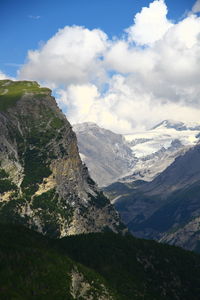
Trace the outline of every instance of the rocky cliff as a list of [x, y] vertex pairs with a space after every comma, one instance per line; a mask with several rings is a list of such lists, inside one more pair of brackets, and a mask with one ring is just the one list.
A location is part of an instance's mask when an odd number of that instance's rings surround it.
[[51, 95], [51, 90], [40, 87], [36, 82], [1, 80], [0, 85], [0, 222], [6, 222], [19, 223], [52, 237], [62, 237], [67, 235], [108, 230], [119, 232], [123, 227], [115, 210], [108, 200], [98, 188], [89, 175], [86, 167], [81, 161], [78, 151], [76, 137], [69, 123], [58, 107], [55, 100]]

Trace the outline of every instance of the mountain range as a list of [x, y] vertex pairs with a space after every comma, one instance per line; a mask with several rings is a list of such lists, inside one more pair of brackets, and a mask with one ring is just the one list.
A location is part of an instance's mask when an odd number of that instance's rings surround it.
[[165, 120], [149, 130], [131, 133], [132, 134], [116, 134], [109, 130], [104, 129], [93, 123], [86, 123], [78, 124], [73, 126], [77, 136], [79, 150], [83, 161], [87, 164], [90, 174], [100, 186], [106, 186], [119, 180], [131, 181], [140, 180], [151, 181], [160, 173], [166, 169], [175, 159], [197, 143], [199, 139], [199, 125], [195, 124], [191, 125], [178, 122], [174, 122]]
[[199, 197], [200, 191], [200, 144], [188, 150], [184, 155], [179, 156], [171, 165], [151, 182], [121, 183], [116, 183], [105, 188], [108, 194], [116, 198], [115, 205], [116, 209], [120, 212], [122, 219], [127, 225], [134, 235], [145, 238], [151, 239], [155, 239], [172, 244], [178, 245], [191, 250], [198, 250], [200, 237], [199, 231], [200, 227], [199, 219], [200, 213]]
[[[105, 193], [111, 200], [117, 210], [120, 214], [123, 221], [134, 235], [141, 238], [152, 239], [183, 247], [187, 249], [198, 251], [199, 247], [200, 233], [200, 207], [199, 202], [200, 188], [200, 163], [199, 124], [185, 124], [181, 122], [177, 122], [166, 120], [144, 132], [139, 132], [127, 135], [123, 135], [127, 145], [132, 151], [133, 162], [128, 175], [121, 174], [121, 178], [117, 178], [113, 183], [104, 188]], [[94, 160], [89, 169], [92, 175], [92, 169], [95, 162], [91, 152], [90, 161]], [[81, 137], [82, 145], [79, 141], [80, 153], [82, 150], [82, 146], [84, 137], [78, 135], [79, 140]], [[96, 126], [95, 133], [103, 129]], [[88, 130], [90, 133], [90, 125], [87, 123]], [[85, 147], [84, 154], [86, 157], [87, 152]], [[87, 125], [83, 124], [84, 129]]]
[[[180, 156], [163, 172], [150, 182], [130, 180], [113, 183], [106, 192], [110, 194], [115, 193], [118, 187], [119, 199], [114, 202], [126, 223], [122, 210], [130, 212], [129, 232], [122, 222], [115, 208], [90, 176], [86, 165], [81, 161], [78, 150], [76, 136], [71, 126], [51, 95], [51, 90], [40, 87], [36, 82], [3, 80], [0, 83], [0, 266], [0, 299], [41, 300], [52, 300], [57, 299], [70, 300], [75, 299], [98, 300], [198, 300], [200, 292], [200, 256], [196, 253], [191, 252], [172, 246], [133, 237], [130, 232], [138, 233], [153, 230], [165, 242], [171, 242], [175, 237], [164, 231], [160, 234], [163, 224], [158, 228], [156, 221], [165, 217], [159, 212], [162, 211], [161, 202], [165, 205], [173, 203], [173, 210], [169, 211], [173, 219], [181, 224], [175, 233], [181, 237], [181, 228], [188, 232], [198, 224], [198, 214], [199, 146], [186, 145], [191, 149]], [[114, 160], [110, 154], [110, 164], [120, 158], [121, 176], [127, 167], [131, 171], [138, 159], [133, 153], [131, 147], [124, 136], [115, 135], [108, 131], [105, 139], [103, 135], [106, 130], [102, 130], [100, 137], [108, 143], [112, 135], [111, 144], [103, 148], [104, 143], [97, 143], [102, 146], [102, 151], [113, 151]], [[144, 218], [134, 218], [128, 205], [125, 209], [126, 201], [121, 201], [122, 191], [132, 196], [136, 195], [137, 208], [143, 205]], [[149, 204], [150, 196], [154, 205], [146, 211], [144, 196]], [[100, 128], [96, 127], [92, 137], [94, 142], [98, 140], [95, 135]], [[152, 216], [154, 226], [147, 226], [145, 222], [151, 220]], [[179, 148], [180, 142], [174, 141], [172, 147]], [[197, 251], [198, 235], [194, 247], [188, 247]], [[90, 154], [97, 153], [94, 143]], [[174, 193], [178, 193], [179, 198], [174, 202]], [[171, 180], [171, 173], [175, 175], [176, 180]], [[183, 177], [181, 173], [183, 165], [185, 168]], [[188, 205], [192, 200], [192, 205], [188, 211]], [[112, 181], [117, 174], [112, 173]], [[155, 219], [156, 209], [159, 217]], [[188, 193], [188, 198], [181, 199]]]

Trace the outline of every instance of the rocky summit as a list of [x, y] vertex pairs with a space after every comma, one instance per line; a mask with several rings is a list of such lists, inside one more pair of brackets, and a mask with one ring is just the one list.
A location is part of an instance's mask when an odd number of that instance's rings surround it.
[[121, 232], [124, 228], [115, 210], [108, 200], [90, 177], [86, 166], [82, 163], [78, 152], [76, 136], [66, 118], [57, 105], [55, 100], [51, 95], [51, 90], [47, 88], [41, 88], [36, 82], [22, 81], [0, 80], [0, 222], [21, 224], [51, 237], [62, 237], [68, 235], [109, 230], [116, 232]]

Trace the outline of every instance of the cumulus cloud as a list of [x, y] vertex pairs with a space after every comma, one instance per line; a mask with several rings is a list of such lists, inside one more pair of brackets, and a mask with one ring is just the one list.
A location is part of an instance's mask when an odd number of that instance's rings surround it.
[[59, 101], [63, 108], [66, 106], [68, 119], [72, 124], [81, 123], [85, 121], [94, 122], [101, 126], [112, 130], [119, 133], [129, 133], [135, 130], [139, 130], [151, 127], [162, 120], [169, 118], [184, 121], [199, 120], [199, 110], [194, 107], [189, 107], [183, 103], [171, 102], [165, 102], [159, 101], [146, 91], [140, 88], [135, 84], [131, 84], [130, 77], [126, 77], [121, 75], [114, 75], [110, 81], [109, 88], [105, 94], [100, 93], [95, 85], [71, 85], [65, 90], [59, 90]]
[[129, 36], [129, 40], [134, 42], [140, 45], [150, 45], [152, 44], [163, 37], [163, 36], [173, 24], [167, 19], [167, 11], [168, 13], [167, 7], [164, 1], [165, 0], [156, 0], [149, 5], [149, 7], [144, 7], [140, 13], [137, 13], [134, 19], [134, 25], [130, 27], [125, 31], [127, 31]]
[[70, 85], [66, 90], [62, 90], [57, 91], [60, 96], [58, 101], [59, 101], [62, 107], [66, 106], [67, 110], [67, 115], [69, 119], [72, 124], [85, 122], [86, 120], [90, 122], [94, 122], [106, 128], [110, 128], [112, 130], [121, 132], [123, 131], [130, 132], [132, 128], [132, 124], [122, 116], [112, 110], [117, 108], [118, 99], [115, 97], [120, 95], [116, 95], [110, 91], [104, 96], [102, 96], [95, 85], [89, 84], [84, 85]]
[[19, 77], [41, 81], [56, 89], [59, 103], [64, 109], [69, 120], [73, 123], [89, 121], [95, 122], [104, 127], [119, 132], [130, 132], [136, 128], [151, 127], [157, 122], [170, 117], [182, 121], [199, 121], [200, 109], [200, 18], [195, 14], [191, 14], [175, 24], [167, 18], [167, 7], [164, 0], [155, 0], [149, 6], [144, 8], [135, 16], [133, 24], [125, 30], [126, 35], [121, 38], [109, 40], [106, 34], [99, 29], [90, 30], [79, 26], [66, 27], [59, 31], [39, 49], [34, 51], [29, 51], [27, 62], [20, 70]]
[[195, 14], [196, 13], [200, 12], [200, 0], [197, 0], [192, 8], [192, 10]]
[[87, 82], [93, 78], [94, 74], [96, 74], [96, 78], [103, 76], [104, 71], [101, 65], [102, 65], [101, 58], [106, 49], [107, 41], [107, 37], [105, 33], [98, 29], [90, 30], [77, 26], [70, 27], [66, 26], [66, 27], [58, 31], [51, 39], [47, 41], [41, 49], [33, 51], [31, 49], [28, 53], [28, 60], [27, 62], [20, 71], [19, 78], [35, 79], [57, 84], [82, 83]]
[[131, 46], [126, 40], [122, 41], [117, 41], [113, 43], [106, 55], [106, 61], [110, 68], [124, 74], [128, 75], [128, 80], [130, 85], [134, 85], [140, 92], [141, 98], [144, 92], [152, 95], [152, 105], [157, 105], [156, 102], [179, 102], [191, 106], [191, 105], [200, 106], [199, 88], [200, 74], [199, 64], [200, 58], [200, 18], [194, 15], [191, 15], [178, 23], [171, 26], [163, 36], [153, 44], [147, 47]]

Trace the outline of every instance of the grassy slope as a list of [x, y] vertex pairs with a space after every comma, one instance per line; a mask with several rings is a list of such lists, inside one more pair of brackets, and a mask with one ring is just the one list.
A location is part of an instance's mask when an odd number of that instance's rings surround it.
[[13, 82], [9, 80], [1, 80], [0, 83], [0, 111], [5, 111], [10, 107], [14, 105], [25, 93], [34, 93], [35, 95], [39, 94], [39, 95], [48, 93], [51, 91], [47, 88], [40, 88], [40, 87], [36, 82], [24, 81], [20, 81]]

